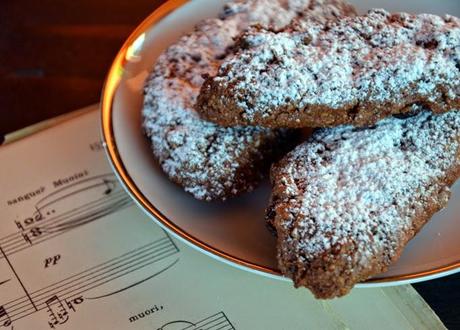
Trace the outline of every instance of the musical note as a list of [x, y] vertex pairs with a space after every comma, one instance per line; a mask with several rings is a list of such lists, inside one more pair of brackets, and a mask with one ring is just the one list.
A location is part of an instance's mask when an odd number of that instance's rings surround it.
[[109, 195], [113, 190], [115, 187], [115, 183], [114, 181], [110, 181], [106, 179], [103, 179], [103, 181], [106, 186], [106, 190], [104, 192], [105, 195]]
[[[11, 325], [11, 320], [9, 315], [6, 311], [4, 307], [5, 306], [0, 306], [0, 324], [1, 324], [6, 327], [10, 325]], [[2, 322], [4, 323], [1, 323]]]
[[48, 323], [50, 327], [54, 329], [57, 325], [63, 324], [67, 322], [69, 320], [69, 316], [68, 312], [62, 302], [58, 297], [59, 296], [55, 295], [45, 301], [49, 315], [50, 319]]
[[36, 205], [35, 208], [36, 210], [33, 215], [32, 218], [29, 218], [29, 223], [25, 220], [26, 225], [27, 225], [43, 220], [45, 218], [42, 213], [41, 209]]
[[72, 311], [76, 312], [75, 305], [79, 305], [79, 304], [83, 303], [84, 299], [82, 296], [80, 296], [70, 300], [65, 300], [66, 303], [69, 309], [74, 310]]

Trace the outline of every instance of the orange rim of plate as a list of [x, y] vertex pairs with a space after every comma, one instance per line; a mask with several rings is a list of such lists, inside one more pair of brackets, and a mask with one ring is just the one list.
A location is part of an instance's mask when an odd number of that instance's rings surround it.
[[[232, 263], [257, 271], [276, 276], [282, 277], [281, 272], [277, 269], [259, 265], [235, 256], [211, 246], [190, 234], [185, 231], [170, 220], [153, 205], [139, 189], [125, 167], [118, 150], [114, 135], [112, 121], [112, 105], [115, 94], [120, 81], [124, 66], [124, 62], [129, 48], [138, 38], [150, 28], [176, 9], [190, 1], [188, 0], [169, 0], [158, 8], [143, 21], [131, 34], [120, 49], [111, 66], [104, 85], [101, 101], [102, 129], [103, 139], [105, 143], [108, 156], [111, 163], [125, 187], [134, 199], [151, 215], [165, 227], [183, 239], [204, 251]], [[370, 279], [367, 280], [361, 284], [384, 283], [415, 280], [451, 271], [460, 268], [460, 260], [448, 265], [424, 271], [407, 274]]]

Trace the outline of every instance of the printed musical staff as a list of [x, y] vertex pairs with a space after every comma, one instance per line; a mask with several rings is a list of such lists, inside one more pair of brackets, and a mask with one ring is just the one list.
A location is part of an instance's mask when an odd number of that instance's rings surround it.
[[[52, 193], [37, 203], [36, 211], [29, 221], [26, 221], [24, 224], [17, 222], [20, 231], [6, 236], [0, 239], [0, 245], [7, 256], [19, 252], [32, 246], [46, 241], [80, 226], [87, 224], [118, 211], [128, 206], [132, 205], [132, 201], [119, 185], [116, 180], [113, 174], [108, 174], [90, 178], [64, 188]], [[67, 210], [68, 200], [72, 200], [73, 209]], [[66, 205], [65, 209], [62, 205]]]
[[[60, 324], [65, 323], [69, 308], [74, 308], [74, 306], [83, 302], [82, 294], [117, 279], [165, 259], [179, 252], [177, 247], [169, 236], [165, 234], [165, 236], [152, 242], [98, 265], [53, 284], [36, 291], [29, 293], [29, 296], [23, 296], [2, 305], [0, 309], [0, 320], [6, 320], [10, 323], [27, 316], [39, 310], [46, 309], [50, 316], [50, 327], [55, 327]], [[0, 322], [0, 326], [5, 326], [5, 321], [3, 325]]]
[[223, 312], [218, 313], [213, 315], [198, 322], [194, 325], [189, 325], [182, 330], [235, 330], [233, 326]]
[[187, 321], [176, 321], [170, 322], [162, 326], [157, 330], [168, 330], [173, 328], [183, 330], [235, 330], [235, 329], [227, 317], [224, 312], [219, 312], [204, 319], [195, 323]]

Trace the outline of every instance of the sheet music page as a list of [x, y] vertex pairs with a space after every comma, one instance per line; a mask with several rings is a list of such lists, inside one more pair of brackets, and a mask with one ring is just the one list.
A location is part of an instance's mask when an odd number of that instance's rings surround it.
[[224, 264], [185, 245], [163, 231], [133, 203], [118, 182], [109, 165], [100, 140], [99, 113], [95, 111], [0, 148], [0, 328], [11, 329], [159, 329], [163, 330], [194, 329], [220, 330], [243, 329], [445, 329], [435, 315], [410, 286], [381, 289], [356, 289], [347, 297], [330, 301], [316, 301], [306, 289], [293, 289], [291, 283], [265, 278]]

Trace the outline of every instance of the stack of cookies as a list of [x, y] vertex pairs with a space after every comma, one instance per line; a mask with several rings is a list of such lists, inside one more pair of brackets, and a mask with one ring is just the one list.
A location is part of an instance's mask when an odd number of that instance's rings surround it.
[[[219, 18], [206, 20], [165, 51], [158, 59], [146, 83], [143, 114], [143, 128], [152, 145], [153, 153], [170, 179], [198, 199], [209, 201], [226, 199], [253, 190], [269, 171], [273, 190], [266, 217], [268, 226], [277, 235], [279, 268], [299, 286], [307, 287], [319, 298], [331, 298], [344, 295], [357, 283], [386, 270], [390, 264], [397, 260], [406, 244], [436, 212], [447, 205], [450, 193], [449, 188], [460, 175], [460, 111], [460, 31], [460, 19], [450, 16], [391, 14], [379, 8], [359, 17], [352, 6], [340, 0], [235, 0], [226, 4]], [[303, 144], [298, 139], [298, 128], [318, 128]]]

